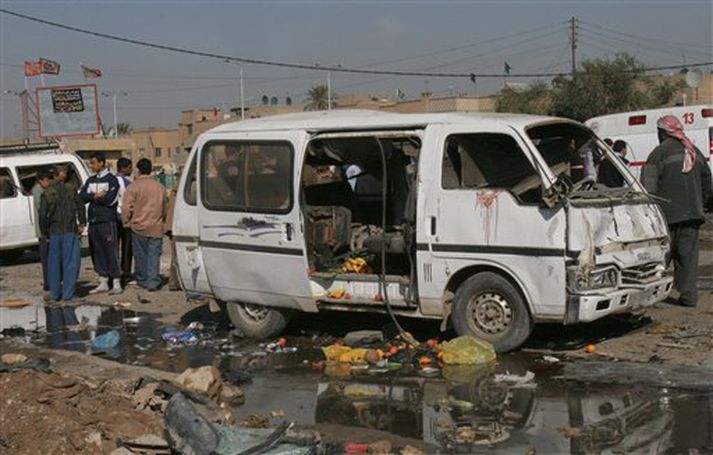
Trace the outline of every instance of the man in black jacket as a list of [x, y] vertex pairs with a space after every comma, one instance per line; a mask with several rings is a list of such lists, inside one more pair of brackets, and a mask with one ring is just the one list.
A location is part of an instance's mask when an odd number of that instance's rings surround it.
[[655, 148], [649, 156], [642, 172], [642, 183], [649, 192], [663, 199], [661, 207], [669, 227], [671, 239], [671, 258], [674, 264], [674, 284], [680, 295], [678, 305], [696, 307], [698, 300], [697, 288], [699, 251], [698, 246], [699, 229], [704, 220], [703, 205], [712, 192], [711, 172], [702, 154], [685, 135], [680, 121], [674, 116], [664, 116], [657, 123], [660, 145]]
[[38, 217], [42, 238], [49, 238], [48, 269], [48, 282], [51, 302], [60, 300], [67, 301], [73, 299], [80, 267], [80, 251], [79, 238], [86, 222], [86, 216], [83, 202], [77, 193], [77, 188], [66, 182], [68, 170], [66, 166], [58, 166], [54, 173], [55, 179], [44, 191], [41, 196]]
[[90, 291], [90, 294], [109, 291], [110, 287], [109, 283], [110, 279], [112, 283], [110, 294], [118, 294], [122, 292], [121, 278], [122, 274], [119, 262], [118, 253], [117, 208], [119, 185], [117, 178], [106, 167], [106, 159], [103, 153], [98, 152], [90, 155], [89, 166], [95, 174], [86, 181], [80, 192], [82, 199], [89, 204], [89, 238], [95, 272], [99, 275], [99, 283], [97, 287]]

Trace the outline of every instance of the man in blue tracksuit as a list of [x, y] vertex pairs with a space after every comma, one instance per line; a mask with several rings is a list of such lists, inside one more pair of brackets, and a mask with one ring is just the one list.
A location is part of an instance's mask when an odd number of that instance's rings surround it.
[[41, 195], [38, 216], [39, 227], [43, 238], [49, 238], [48, 267], [48, 284], [51, 301], [67, 301], [74, 299], [76, 284], [80, 267], [80, 251], [79, 238], [86, 223], [86, 217], [83, 200], [78, 196], [76, 187], [66, 182], [68, 170], [66, 166], [60, 166], [55, 169], [54, 175], [55, 179], [44, 191]]
[[106, 167], [106, 159], [103, 153], [98, 152], [90, 155], [89, 166], [95, 174], [88, 179], [81, 189], [80, 194], [83, 200], [89, 204], [89, 238], [95, 272], [99, 275], [99, 283], [97, 287], [90, 291], [90, 294], [109, 291], [111, 295], [122, 293], [121, 277], [122, 273], [119, 262], [118, 248], [117, 211], [118, 192], [120, 186], [117, 178]]

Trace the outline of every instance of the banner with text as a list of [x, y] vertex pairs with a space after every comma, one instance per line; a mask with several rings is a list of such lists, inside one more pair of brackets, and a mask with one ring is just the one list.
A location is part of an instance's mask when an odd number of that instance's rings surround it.
[[39, 115], [39, 131], [41, 137], [96, 135], [100, 130], [99, 122], [97, 89], [95, 84], [83, 84], [82, 85], [55, 87], [42, 87], [37, 89], [37, 100]]

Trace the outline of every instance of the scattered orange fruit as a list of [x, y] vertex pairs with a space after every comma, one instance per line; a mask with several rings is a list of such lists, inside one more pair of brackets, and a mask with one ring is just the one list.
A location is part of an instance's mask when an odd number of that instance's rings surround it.
[[596, 348], [594, 344], [588, 344], [585, 349], [586, 352], [588, 353], [592, 353], [596, 351]]

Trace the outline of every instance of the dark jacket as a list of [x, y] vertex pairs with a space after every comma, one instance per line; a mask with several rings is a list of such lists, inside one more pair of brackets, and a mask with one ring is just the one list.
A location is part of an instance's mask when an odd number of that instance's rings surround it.
[[[90, 224], [95, 224], [107, 222], [118, 222], [117, 207], [119, 184], [117, 177], [109, 172], [107, 169], [87, 179], [80, 192], [81, 197], [85, 202], [89, 203], [88, 215]], [[100, 197], [95, 197], [95, 189], [104, 187], [107, 193]]]
[[704, 221], [703, 207], [712, 190], [711, 172], [701, 152], [697, 149], [697, 157], [695, 167], [688, 173], [682, 172], [685, 151], [681, 142], [673, 138], [667, 138], [658, 146], [650, 154], [642, 171], [642, 183], [649, 192], [668, 201], [660, 203], [668, 224], [673, 224], [688, 221]]
[[48, 188], [43, 192], [40, 199], [39, 218], [40, 229], [43, 237], [47, 237], [52, 234], [63, 234], [77, 232], [77, 226], [86, 224], [86, 217], [84, 204], [75, 187], [67, 183], [59, 182], [52, 182]]
[[[603, 184], [611, 188], [618, 188], [623, 187], [625, 181], [623, 175], [618, 171], [613, 163], [609, 159], [605, 159], [600, 164], [598, 172], [598, 182]], [[628, 160], [622, 157], [618, 157], [623, 163], [628, 165]]]

